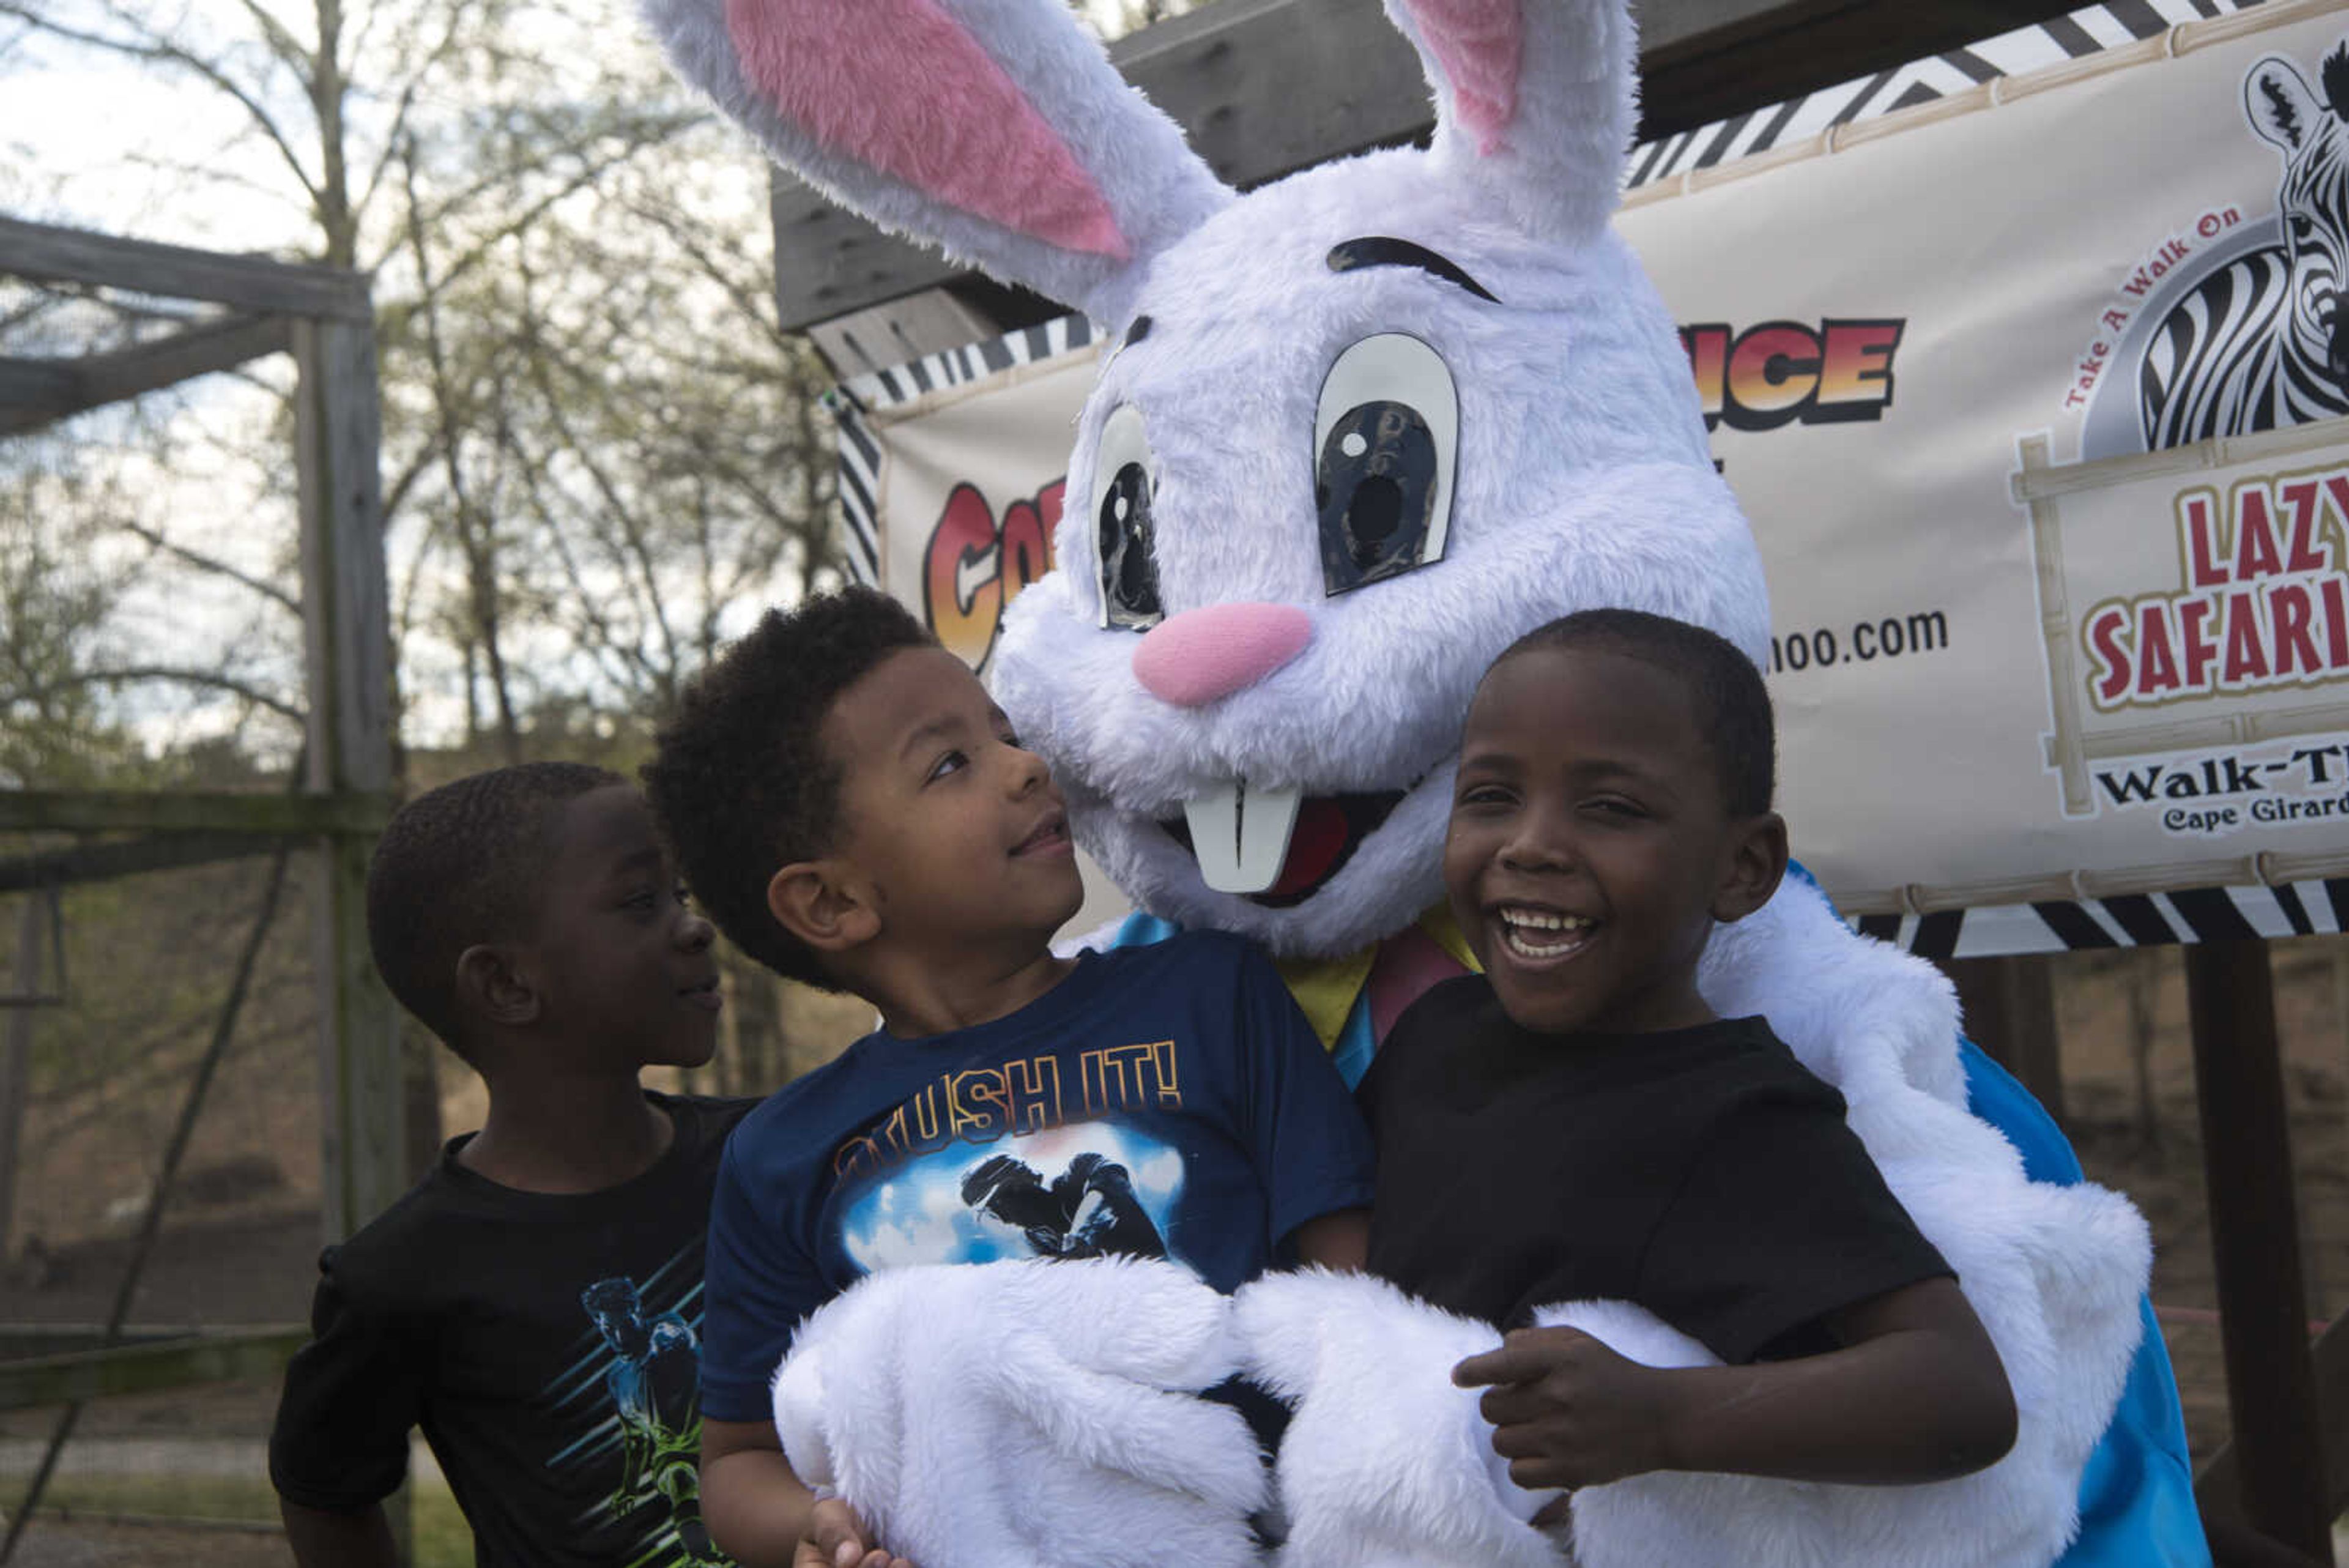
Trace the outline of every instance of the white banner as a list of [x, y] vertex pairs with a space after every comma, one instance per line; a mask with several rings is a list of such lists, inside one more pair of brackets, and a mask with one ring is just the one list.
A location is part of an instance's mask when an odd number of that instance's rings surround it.
[[2292, 5], [2204, 22], [1636, 192], [1621, 223], [1682, 322], [1687, 335], [1724, 471], [1753, 520], [1770, 571], [1786, 810], [1802, 855], [1848, 910], [1922, 910], [2336, 877], [2349, 872], [2349, 620], [2343, 533], [2349, 491], [2349, 309], [2336, 297], [2349, 245], [2341, 145], [2349, 133], [2349, 22], [2339, 5]]
[[[1639, 152], [1621, 223], [1681, 322], [1724, 472], [1755, 525], [1771, 582], [1785, 807], [1798, 853], [1848, 914], [1940, 954], [2342, 928], [2349, 904], [2349, 19], [2343, 3], [2271, 5], [2205, 20], [2193, 0], [2152, 0], [2135, 36], [2112, 36], [2121, 8], [2104, 8]], [[1072, 417], [1091, 382], [1092, 354], [1082, 348], [950, 385], [980, 358], [941, 357], [897, 405], [864, 382], [887, 584], [975, 664], [985, 659], [1002, 605], [1046, 566]], [[1861, 119], [1858, 98], [1894, 96], [1916, 105]]]

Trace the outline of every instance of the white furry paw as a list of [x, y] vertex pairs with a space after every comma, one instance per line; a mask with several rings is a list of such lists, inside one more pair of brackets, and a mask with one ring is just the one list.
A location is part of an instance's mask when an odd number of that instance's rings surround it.
[[773, 1384], [774, 1419], [787, 1456], [801, 1479], [834, 1487], [892, 1551], [930, 1568], [1143, 1568], [1173, 1561], [1211, 1568], [1246, 1568], [1258, 1557], [1247, 1520], [1265, 1501], [1265, 1478], [1253, 1436], [1237, 1410], [1194, 1397], [1230, 1376], [1236, 1366], [1226, 1299], [1174, 1264], [1123, 1259], [912, 1268], [873, 1274], [807, 1319]]
[[1309, 1271], [1264, 1277], [1238, 1293], [1233, 1315], [1252, 1376], [1297, 1407], [1278, 1460], [1279, 1490], [1290, 1530], [1279, 1568], [1446, 1568], [1465, 1563], [1498, 1568], [1558, 1568], [1567, 1559], [1527, 1521], [1551, 1494], [1528, 1493], [1509, 1481], [1473, 1391], [1454, 1386], [1450, 1373], [1459, 1360], [1495, 1347], [1500, 1338], [1492, 1327], [1448, 1314], [1365, 1275]]

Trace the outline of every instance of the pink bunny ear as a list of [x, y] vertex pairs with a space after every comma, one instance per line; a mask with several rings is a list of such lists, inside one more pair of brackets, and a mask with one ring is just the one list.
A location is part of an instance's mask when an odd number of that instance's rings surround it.
[[1636, 35], [1625, 0], [1386, 0], [1388, 14], [1416, 47], [1436, 99], [1438, 123], [1431, 155], [1450, 172], [1490, 193], [1516, 224], [1546, 238], [1578, 241], [1601, 227], [1615, 208], [1636, 112]]
[[1480, 155], [1492, 155], [1505, 145], [1504, 137], [1516, 113], [1518, 78], [1523, 59], [1524, 26], [1519, 0], [1403, 0], [1403, 8], [1416, 20], [1423, 57], [1432, 56], [1435, 67], [1429, 75], [1449, 97], [1447, 119], [1475, 137]]
[[1122, 326], [1146, 260], [1217, 210], [1231, 195], [1185, 143], [1179, 130], [1129, 87], [1061, 0], [644, 0], [647, 16], [681, 73], [759, 138], [775, 158], [846, 206], [952, 255]]
[[[1124, 262], [1132, 253], [1101, 190], [994, 59], [933, 0], [858, 0], [847, 6], [794, 5], [771, 0], [725, 0], [725, 20], [744, 76], [788, 119], [801, 125], [827, 150], [867, 165], [951, 207], [994, 221], [1017, 234]], [[885, 78], [931, 97], [932, 124], [916, 116], [877, 113], [870, 84]], [[938, 134], [941, 120], [957, 128], [954, 134]]]

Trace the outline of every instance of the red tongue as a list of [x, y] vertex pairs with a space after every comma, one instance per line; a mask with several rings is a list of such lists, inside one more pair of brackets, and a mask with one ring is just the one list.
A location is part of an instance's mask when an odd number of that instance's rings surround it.
[[1345, 813], [1334, 801], [1325, 797], [1307, 800], [1300, 808], [1279, 877], [1266, 896], [1285, 897], [1305, 892], [1327, 876], [1347, 845], [1349, 826]]

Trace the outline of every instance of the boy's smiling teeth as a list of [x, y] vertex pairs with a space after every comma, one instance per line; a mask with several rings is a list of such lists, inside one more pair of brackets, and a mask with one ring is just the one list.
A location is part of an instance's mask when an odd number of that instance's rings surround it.
[[1586, 918], [1529, 909], [1505, 907], [1497, 911], [1505, 942], [1515, 955], [1532, 961], [1561, 957], [1583, 946], [1595, 922]]

